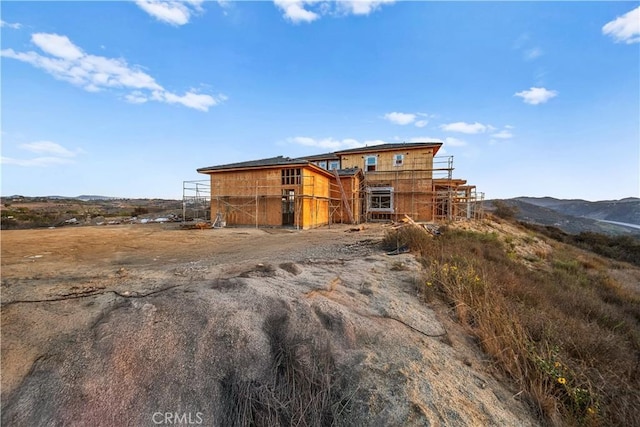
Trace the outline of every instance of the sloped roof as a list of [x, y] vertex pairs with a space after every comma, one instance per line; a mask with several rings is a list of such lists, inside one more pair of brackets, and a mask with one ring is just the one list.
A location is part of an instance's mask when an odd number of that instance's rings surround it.
[[444, 144], [441, 142], [417, 142], [415, 143], [394, 143], [375, 145], [343, 150], [337, 151], [334, 153], [340, 155], [349, 153], [372, 152], [381, 151], [398, 150], [416, 148], [420, 148], [433, 147], [438, 149]]
[[352, 167], [354, 168], [339, 169], [338, 171], [338, 175], [341, 176], [354, 176], [358, 174], [358, 173], [362, 173], [361, 169], [357, 167]]
[[331, 152], [332, 153], [327, 153], [300, 157], [300, 159], [309, 160], [309, 161], [326, 160], [339, 160], [339, 156], [335, 153]]
[[197, 172], [202, 173], [213, 171], [217, 171], [229, 169], [260, 168], [260, 167], [277, 166], [306, 165], [310, 162], [309, 161], [297, 158], [292, 158], [281, 156], [256, 160], [206, 167], [197, 169]]

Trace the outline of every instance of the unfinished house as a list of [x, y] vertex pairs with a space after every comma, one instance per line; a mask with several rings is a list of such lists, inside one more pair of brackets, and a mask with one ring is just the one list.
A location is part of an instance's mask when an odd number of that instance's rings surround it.
[[211, 213], [229, 225], [286, 226], [304, 229], [336, 223], [352, 223], [400, 220], [406, 215], [417, 221], [430, 221], [440, 219], [474, 218], [478, 216], [478, 200], [474, 186], [466, 186], [466, 181], [452, 178], [452, 158], [433, 159], [443, 143], [437, 142], [374, 145], [293, 159], [281, 156], [267, 159], [201, 168], [197, 172], [209, 175]]
[[280, 226], [288, 226], [305, 229], [330, 224], [330, 184], [335, 179], [334, 174], [308, 161], [280, 156], [273, 158], [202, 168], [197, 171], [210, 175], [211, 212], [222, 215], [226, 223], [230, 225]]

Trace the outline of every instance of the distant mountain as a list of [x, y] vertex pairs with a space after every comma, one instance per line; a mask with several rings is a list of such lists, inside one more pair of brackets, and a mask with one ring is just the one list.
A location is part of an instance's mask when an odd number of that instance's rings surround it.
[[619, 200], [590, 202], [583, 200], [569, 200], [557, 199], [549, 197], [538, 198], [530, 197], [519, 197], [514, 199], [516, 200], [551, 209], [562, 214], [599, 220], [603, 220], [634, 224], [640, 226], [640, 198], [627, 198]]
[[74, 198], [82, 201], [101, 200], [111, 200], [118, 199], [117, 197], [113, 197], [96, 195], [81, 195]]
[[[517, 208], [516, 218], [521, 221], [544, 225], [554, 226], [574, 235], [586, 231], [612, 235], [630, 234], [640, 237], [640, 229], [604, 221], [612, 221], [640, 226], [640, 198], [630, 198], [614, 201], [605, 201], [591, 202], [583, 200], [566, 200], [547, 197], [540, 198], [528, 197], [518, 197], [513, 199], [503, 200], [506, 204]], [[486, 209], [490, 211], [493, 209], [493, 201], [489, 200], [485, 204]]]

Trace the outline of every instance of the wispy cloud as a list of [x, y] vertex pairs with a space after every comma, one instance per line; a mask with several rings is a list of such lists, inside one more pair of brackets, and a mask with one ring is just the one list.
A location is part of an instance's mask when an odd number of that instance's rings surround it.
[[202, 6], [203, 0], [182, 0], [178, 1], [174, 0], [135, 0], [136, 5], [150, 15], [160, 21], [171, 25], [178, 26], [184, 25], [188, 23], [192, 15], [203, 11]]
[[535, 105], [546, 103], [549, 100], [557, 96], [558, 92], [554, 90], [549, 90], [543, 87], [531, 87], [530, 89], [515, 93], [514, 96], [517, 96], [523, 98], [523, 101], [528, 104]]
[[385, 4], [392, 4], [396, 0], [338, 0], [334, 1], [318, 0], [273, 0], [276, 7], [282, 10], [285, 18], [293, 23], [307, 23], [312, 22], [326, 15], [367, 15], [378, 9]]
[[46, 55], [32, 51], [24, 52], [17, 52], [12, 49], [5, 49], [0, 51], [1, 56], [16, 59], [30, 64], [45, 71], [56, 78], [78, 86], [90, 92], [105, 90], [119, 91], [120, 95], [129, 102], [136, 103], [143, 103], [150, 100], [172, 104], [180, 104], [189, 108], [205, 111], [227, 99], [225, 95], [214, 95], [202, 94], [192, 89], [183, 95], [178, 95], [167, 90], [157, 83], [154, 78], [136, 66], [131, 66], [123, 59], [88, 54], [70, 41], [68, 37], [56, 34], [36, 33], [31, 36], [32, 43], [42, 50]]
[[529, 61], [533, 60], [543, 55], [543, 53], [542, 49], [538, 47], [536, 47], [529, 49], [525, 50], [524, 54], [524, 58]]
[[16, 29], [20, 29], [22, 26], [22, 24], [18, 23], [11, 23], [1, 20], [0, 21], [0, 27], [5, 28]]
[[623, 42], [627, 44], [637, 43], [640, 42], [640, 6], [613, 20], [607, 23], [602, 28], [602, 34], [613, 37], [614, 41], [617, 43]]
[[544, 51], [538, 46], [536, 44], [532, 37], [530, 33], [523, 33], [514, 41], [513, 45], [513, 49], [521, 52], [522, 58], [526, 61], [532, 61], [538, 58], [544, 54]]
[[19, 145], [20, 148], [31, 152], [36, 154], [40, 154], [51, 155], [61, 157], [75, 157], [77, 153], [71, 151], [64, 147], [59, 144], [49, 141], [36, 141], [38, 142], [27, 143]]
[[[421, 128], [425, 127], [429, 122], [426, 118], [432, 117], [428, 114], [424, 113], [412, 113], [394, 112], [390, 112], [392, 113], [387, 113], [382, 117], [386, 120], [398, 125], [403, 125], [414, 124], [416, 127]], [[424, 119], [417, 120], [418, 117], [424, 117]]]
[[74, 157], [82, 150], [72, 151], [56, 143], [49, 141], [38, 141], [30, 143], [21, 144], [17, 147], [28, 152], [38, 155], [38, 157], [26, 158], [0, 157], [1, 164], [9, 164], [26, 167], [41, 167], [74, 163]]
[[327, 138], [318, 139], [310, 137], [299, 136], [288, 138], [285, 140], [289, 143], [312, 147], [320, 148], [334, 151], [342, 149], [355, 148], [359, 147], [383, 144], [388, 142], [381, 140], [364, 140], [362, 141], [350, 138], [342, 139], [335, 139], [331, 137]]
[[491, 135], [492, 138], [505, 139], [509, 139], [513, 137], [514, 136], [512, 132], [508, 129], [504, 129], [500, 131]]
[[490, 130], [494, 129], [492, 126], [479, 123], [479, 122], [472, 123], [460, 122], [451, 123], [440, 125], [440, 128], [445, 131], [452, 132], [456, 132], [468, 134], [474, 134], [483, 133]]

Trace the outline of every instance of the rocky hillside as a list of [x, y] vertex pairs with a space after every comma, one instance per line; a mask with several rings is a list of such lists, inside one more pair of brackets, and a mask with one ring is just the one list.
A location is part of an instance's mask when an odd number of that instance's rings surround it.
[[255, 229], [179, 230], [168, 225], [2, 231], [2, 425], [144, 426], [178, 424], [175, 420], [210, 426], [257, 425], [372, 425], [539, 426], [539, 420], [519, 390], [494, 379], [491, 361], [482, 355], [477, 342], [453, 321], [452, 312], [439, 300], [424, 301], [421, 291], [426, 282], [423, 267], [412, 254], [387, 255], [379, 244], [385, 233], [383, 226], [372, 226], [352, 234], [341, 228], [295, 232]]

